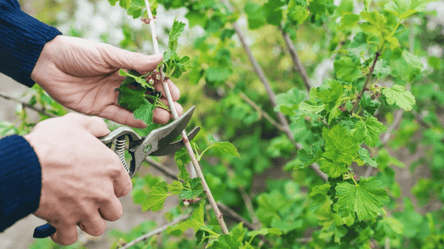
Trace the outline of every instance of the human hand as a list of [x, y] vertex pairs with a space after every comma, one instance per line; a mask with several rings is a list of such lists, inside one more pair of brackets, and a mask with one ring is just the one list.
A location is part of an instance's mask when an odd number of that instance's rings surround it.
[[40, 162], [42, 173], [42, 186], [39, 207], [34, 215], [45, 220], [57, 230], [51, 237], [55, 243], [66, 245], [75, 243], [78, 235], [76, 225], [89, 234], [95, 236], [102, 235], [106, 227], [105, 220], [114, 221], [120, 218], [122, 214], [122, 207], [118, 198], [127, 195], [132, 187], [131, 179], [116, 154], [100, 141], [97, 137], [105, 136], [110, 132], [104, 121], [96, 117], [90, 117], [78, 114], [68, 114], [64, 116], [46, 120], [37, 124], [30, 134], [23, 136], [33, 148]]
[[[136, 120], [131, 112], [117, 105], [118, 92], [113, 90], [118, 88], [125, 77], [119, 75], [119, 68], [128, 69], [133, 69], [141, 73], [153, 71], [162, 60], [162, 55], [155, 55], [149, 56], [120, 49], [107, 44], [92, 42], [84, 39], [59, 35], [46, 44], [30, 76], [55, 100], [66, 107], [85, 114], [99, 116], [126, 125], [138, 128], [143, 128], [147, 126], [140, 120]], [[152, 121], [162, 124], [167, 123], [172, 117], [170, 113], [163, 109], [155, 108]], [[182, 106], [176, 102], [179, 98], [181, 91], [168, 79], [168, 84], [177, 111], [180, 116], [183, 111]], [[156, 91], [162, 91], [162, 96], [166, 96], [162, 84], [154, 84]], [[162, 101], [168, 105], [167, 100], [162, 97]]]

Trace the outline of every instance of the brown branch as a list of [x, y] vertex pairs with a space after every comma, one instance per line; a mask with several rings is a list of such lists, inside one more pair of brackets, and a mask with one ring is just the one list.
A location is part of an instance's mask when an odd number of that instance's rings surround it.
[[[216, 216], [216, 218], [224, 234], [230, 234], [223, 218], [223, 215], [218, 208], [215, 200], [210, 189], [209, 188], [204, 176], [201, 168], [197, 160], [188, 138], [185, 129], [182, 132], [182, 139], [184, 142], [185, 147], [191, 159], [191, 161], [198, 176], [201, 180], [201, 183], [208, 200], [209, 201]], [[175, 120], [179, 118], [173, 101], [171, 95], [168, 84], [165, 80], [165, 76], [163, 70], [163, 63], [160, 67], [161, 79], [169, 105], [172, 114]], [[152, 33], [153, 43], [156, 53], [156, 54], [160, 54], [154, 22], [154, 19], [151, 10], [150, 5], [148, 0], [144, 0], [146, 6]]]
[[19, 99], [15, 97], [9, 95], [3, 92], [0, 92], [0, 97], [7, 100], [11, 100], [16, 102], [20, 104], [24, 107], [35, 111], [41, 114], [51, 117], [56, 117], [56, 115], [49, 113], [45, 110], [31, 105], [30, 104]]
[[376, 54], [371, 67], [370, 66], [370, 71], [367, 75], [367, 78], [360, 92], [357, 97], [357, 101], [356, 102], [350, 111], [350, 113], [352, 113], [354, 109], [358, 106], [362, 97], [362, 96], [366, 90], [367, 87], [372, 78], [372, 75], [377, 61], [380, 55], [379, 50]]
[[172, 226], [173, 226], [186, 219], [192, 214], [190, 213], [188, 214], [182, 215], [177, 218], [171, 222], [168, 223], [153, 230], [148, 233], [141, 236], [130, 242], [125, 244], [124, 246], [120, 247], [120, 249], [127, 249], [138, 243], [147, 239], [150, 237], [160, 233]]
[[[235, 21], [233, 24], [232, 24], [240, 40], [249, 59], [253, 66], [254, 70], [258, 76], [265, 88], [268, 96], [273, 107], [275, 107], [277, 103], [276, 102], [276, 96], [271, 88], [270, 84], [265, 75], [261, 67], [254, 56], [246, 41], [246, 38]], [[284, 130], [283, 131], [289, 139], [298, 150], [303, 147], [295, 141], [287, 120], [281, 112], [277, 112], [278, 117], [281, 124]], [[328, 176], [322, 172], [317, 164], [313, 164], [309, 166], [316, 172], [316, 174], [319, 176], [325, 181], [328, 179]], [[227, 8], [231, 10], [232, 8], [228, 0], [221, 0], [222, 3], [226, 5]]]
[[[227, 206], [222, 203], [218, 202], [217, 203], [217, 207], [225, 213], [230, 217], [231, 217], [239, 222], [242, 222], [248, 229], [253, 231], [253, 230], [257, 229], [256, 225], [248, 221], [242, 217], [233, 210]], [[159, 163], [148, 157], [145, 160], [151, 165], [163, 173], [168, 177], [174, 180], [178, 180], [176, 174], [165, 166]], [[263, 236], [263, 235], [259, 237], [268, 244], [270, 245], [273, 244], [269, 241]]]
[[280, 27], [279, 27], [284, 38], [284, 40], [290, 53], [291, 57], [293, 61], [294, 68], [300, 75], [305, 85], [307, 91], [310, 91], [311, 87], [310, 81], [304, 66], [302, 64], [297, 53], [292, 41], [288, 34], [283, 29], [281, 25]]

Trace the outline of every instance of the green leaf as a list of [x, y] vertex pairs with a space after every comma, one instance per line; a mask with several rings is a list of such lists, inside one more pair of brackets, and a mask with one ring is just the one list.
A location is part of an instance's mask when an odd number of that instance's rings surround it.
[[180, 167], [179, 167], [180, 173], [183, 178], [181, 179], [185, 180], [186, 176], [188, 173], [185, 174], [186, 170], [184, 166], [186, 164], [190, 162], [191, 160], [191, 159], [185, 147], [184, 147], [179, 150], [175, 152], [175, 156], [174, 159], [176, 162], [176, 163], [178, 166], [180, 165], [184, 167], [182, 171]]
[[244, 10], [248, 17], [247, 22], [248, 20], [248, 25], [250, 29], [257, 29], [264, 25], [266, 23], [265, 14], [264, 10], [261, 7], [261, 5], [254, 3], [249, 3], [245, 4]]
[[142, 105], [149, 103], [145, 98], [145, 91], [147, 91], [143, 88], [133, 89], [128, 88], [126, 85], [121, 85], [118, 89], [119, 93], [118, 100], [118, 104], [124, 108], [128, 109], [129, 111], [133, 112]]
[[381, 133], [386, 131], [387, 129], [385, 126], [374, 117], [368, 117], [365, 122], [361, 120], [356, 124], [355, 129], [354, 136], [360, 141], [364, 140], [366, 144], [372, 147], [376, 145], [379, 140], [379, 137]]
[[367, 220], [376, 218], [381, 208], [390, 201], [387, 193], [384, 189], [381, 182], [374, 177], [361, 179], [357, 185], [346, 182], [338, 183], [336, 187], [336, 193], [338, 200], [335, 206], [336, 209], [342, 217], [348, 216], [351, 213], [356, 213], [359, 220]]
[[166, 198], [172, 194], [168, 194], [168, 184], [165, 182], [160, 182], [152, 188], [148, 195], [146, 200], [145, 201], [142, 206], [142, 211], [150, 210], [154, 212], [156, 212], [162, 209], [164, 203]]
[[273, 234], [276, 235], [282, 235], [282, 231], [281, 231], [277, 228], [264, 228], [264, 227], [259, 230], [247, 232], [249, 233], [247, 235], [251, 237], [254, 237], [260, 234], [261, 235]]
[[185, 186], [180, 194], [180, 198], [188, 200], [191, 200], [197, 197], [202, 193], [203, 193], [203, 190], [200, 177], [199, 179], [197, 176], [196, 178], [192, 178], [190, 181], [185, 184]]
[[205, 223], [204, 222], [204, 213], [205, 203], [206, 202], [202, 201], [198, 208], [195, 209], [191, 216], [191, 219], [187, 221], [189, 224], [189, 226], [193, 228], [195, 234], [201, 227], [206, 227]]
[[372, 116], [374, 115], [376, 110], [379, 108], [380, 104], [380, 103], [373, 100], [371, 98], [368, 94], [363, 94], [359, 104], [368, 114], [367, 116]]
[[145, 124], [149, 124], [153, 122], [152, 120], [153, 116], [153, 112], [155, 108], [154, 104], [152, 104], [147, 101], [146, 103], [138, 107], [134, 112], [134, 117], [143, 121]]
[[169, 34], [169, 39], [168, 46], [171, 52], [176, 52], [178, 45], [178, 40], [184, 31], [186, 24], [175, 19], [172, 27]]
[[219, 238], [213, 242], [213, 245], [211, 245], [211, 248], [218, 249], [237, 249], [241, 248], [242, 244], [242, 243], [235, 238], [229, 234], [225, 235], [226, 234], [219, 236]]
[[327, 174], [329, 178], [336, 178], [341, 176], [347, 173], [347, 165], [344, 163], [332, 162], [331, 160], [323, 158], [321, 158], [318, 162], [320, 166], [320, 170], [326, 174]]
[[273, 109], [277, 112], [280, 112], [287, 115], [293, 115], [295, 110], [297, 107], [297, 105], [301, 103], [305, 98], [305, 92], [298, 89], [297, 88], [293, 88], [284, 93], [279, 93], [281, 94], [276, 95], [276, 100], [277, 106]]
[[322, 155], [322, 151], [319, 145], [315, 145], [308, 149], [308, 150], [304, 148], [297, 151], [297, 162], [295, 166], [293, 167], [298, 168], [302, 169], [314, 163], [320, 159]]
[[[221, 142], [216, 141], [213, 136], [210, 136], [209, 138], [213, 143], [208, 149], [212, 148], [215, 155], [221, 156], [225, 155], [229, 155], [237, 157], [241, 157], [240, 156], [235, 146], [231, 143], [227, 141]], [[205, 150], [202, 154], [206, 151], [207, 150]]]
[[264, 4], [263, 4], [262, 8], [265, 13], [265, 16], [268, 23], [277, 26], [281, 25], [281, 24], [283, 17], [282, 8], [285, 4], [285, 2], [280, 0], [267, 0], [269, 1]]
[[411, 92], [405, 90], [405, 87], [400, 85], [395, 85], [390, 88], [384, 88], [383, 87], [382, 92], [385, 96], [388, 104], [392, 105], [395, 104], [399, 107], [407, 111], [410, 111], [413, 107], [414, 104], [415, 106], [416, 101], [414, 97], [411, 93]]
[[350, 83], [354, 81], [360, 77], [361, 75], [361, 71], [358, 66], [359, 64], [352, 62], [352, 59], [349, 57], [341, 57], [340, 59], [334, 62], [334, 66], [336, 74], [337, 77], [342, 80]]
[[361, 147], [358, 152], [359, 156], [360, 159], [366, 164], [371, 166], [375, 168], [378, 166], [377, 162], [370, 157], [370, 154], [368, 150]]
[[368, 21], [366, 22], [361, 24], [360, 26], [363, 31], [374, 34], [375, 35], [380, 35], [385, 28], [387, 20], [383, 14], [382, 14], [378, 11], [373, 11], [371, 12], [361, 12], [361, 16], [364, 20]]
[[318, 98], [326, 103], [331, 103], [335, 104], [337, 100], [341, 97], [344, 89], [344, 87], [339, 81], [335, 80], [327, 80], [322, 86], [317, 88], [317, 92], [316, 94], [317, 98]]
[[207, 69], [206, 69], [205, 73], [207, 81], [212, 82], [223, 82], [228, 80], [228, 79], [231, 74], [231, 70], [229, 68], [223, 67], [211, 67]]
[[346, 12], [342, 14], [341, 23], [340, 27], [338, 28], [343, 29], [349, 27], [354, 27], [358, 25], [358, 22], [360, 18], [359, 15], [354, 14], [349, 12]]
[[183, 185], [182, 182], [178, 181], [179, 180], [175, 180], [168, 186], [168, 190], [171, 194], [175, 195], [179, 195], [182, 191], [183, 189]]
[[[176, 159], [177, 151], [175, 155], [175, 160], [179, 170], [178, 179], [180, 179], [184, 181], [184, 182], [188, 182], [190, 178], [189, 174], [188, 173], [186, 168], [181, 159]], [[188, 159], [189, 157], [188, 153], [187, 152], [186, 155], [188, 155]]]
[[387, 61], [388, 60], [380, 59], [376, 62], [375, 67], [373, 73], [374, 74], [378, 77], [383, 77], [389, 75], [391, 72], [391, 70]]
[[305, 113], [310, 114], [317, 114], [321, 112], [325, 109], [325, 104], [317, 106], [311, 105], [304, 102], [299, 105], [299, 110]]
[[325, 147], [325, 151], [322, 156], [334, 162], [339, 163], [344, 163], [349, 166], [357, 155], [357, 153], [360, 147], [359, 146], [354, 139], [350, 131], [346, 128], [340, 125], [334, 125], [330, 131], [324, 127], [322, 132], [322, 136], [323, 136], [326, 142]]

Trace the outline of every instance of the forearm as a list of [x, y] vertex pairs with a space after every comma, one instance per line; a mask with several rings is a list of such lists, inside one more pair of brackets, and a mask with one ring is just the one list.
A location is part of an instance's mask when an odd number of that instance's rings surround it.
[[31, 78], [31, 73], [36, 63], [45, 44], [61, 33], [55, 28], [47, 25], [41, 22], [21, 11], [17, 0], [0, 0], [0, 72], [5, 74], [17, 81], [29, 87], [35, 83]]
[[0, 139], [0, 233], [22, 218], [34, 212], [38, 209], [39, 205], [41, 189], [41, 168], [37, 157], [33, 149], [27, 141], [22, 137], [14, 135]]

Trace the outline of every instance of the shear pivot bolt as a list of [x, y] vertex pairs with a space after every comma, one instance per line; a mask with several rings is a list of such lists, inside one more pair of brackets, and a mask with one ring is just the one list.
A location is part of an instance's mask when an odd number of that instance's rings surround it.
[[147, 153], [151, 150], [152, 146], [153, 145], [150, 144], [146, 145], [143, 149], [144, 152]]

